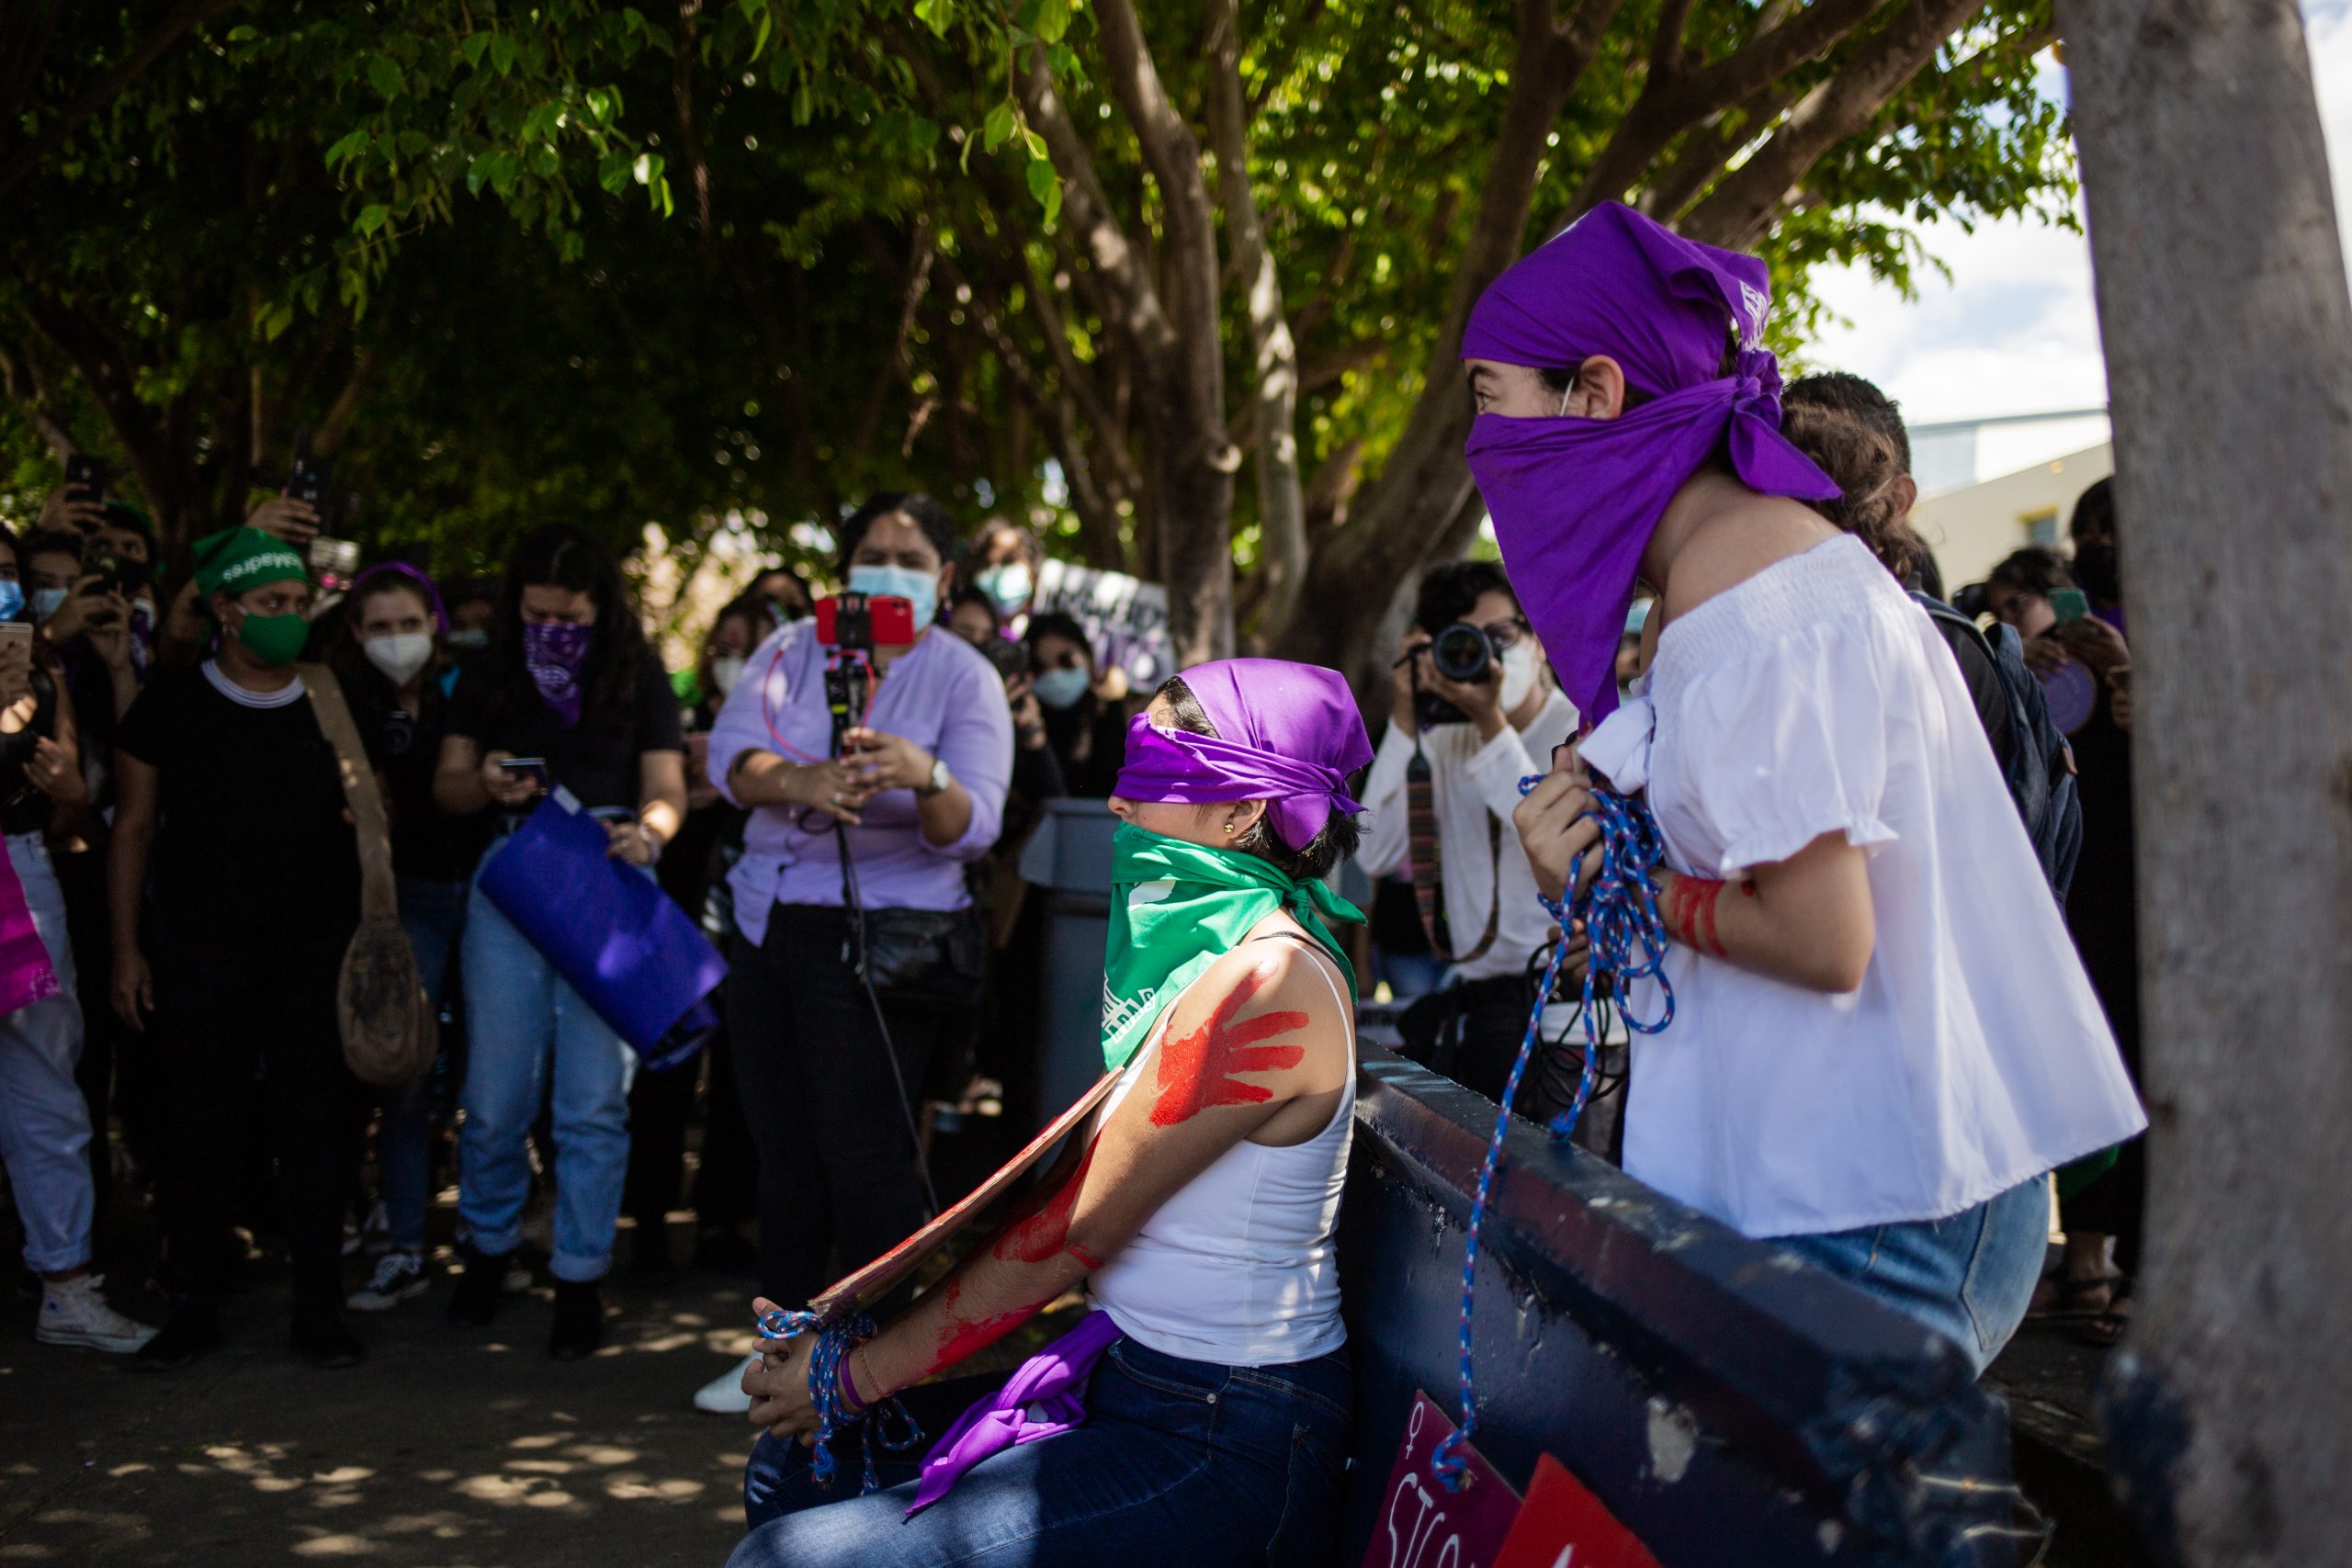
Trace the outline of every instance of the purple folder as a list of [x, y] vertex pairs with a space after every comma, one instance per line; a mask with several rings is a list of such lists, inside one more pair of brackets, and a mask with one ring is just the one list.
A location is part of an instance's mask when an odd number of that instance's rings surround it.
[[546, 956], [560, 975], [648, 1064], [676, 1054], [665, 1037], [721, 981], [728, 966], [694, 921], [647, 875], [607, 854], [609, 838], [602, 822], [585, 811], [569, 792], [559, 788], [537, 807], [482, 869], [479, 885], [485, 896]]

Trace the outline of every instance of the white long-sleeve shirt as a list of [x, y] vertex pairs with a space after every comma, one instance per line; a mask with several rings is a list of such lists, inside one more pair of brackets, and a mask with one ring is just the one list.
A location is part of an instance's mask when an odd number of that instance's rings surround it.
[[[1551, 947], [1557, 934], [1555, 923], [1540, 902], [1533, 876], [1511, 821], [1521, 778], [1548, 770], [1551, 748], [1573, 737], [1577, 711], [1555, 689], [1523, 730], [1506, 725], [1491, 741], [1482, 742], [1475, 723], [1448, 724], [1423, 732], [1419, 740], [1430, 765], [1433, 801], [1442, 860], [1441, 892], [1450, 934], [1458, 951], [1476, 945], [1494, 901], [1498, 869], [1500, 882], [1497, 941], [1481, 957], [1457, 966], [1462, 979], [1479, 979], [1522, 973], [1532, 952]], [[1409, 829], [1405, 773], [1416, 749], [1411, 731], [1392, 723], [1376, 753], [1362, 795], [1371, 821], [1356, 859], [1374, 880], [1394, 872], [1407, 859]], [[1489, 851], [1489, 819], [1500, 823], [1499, 850]]]

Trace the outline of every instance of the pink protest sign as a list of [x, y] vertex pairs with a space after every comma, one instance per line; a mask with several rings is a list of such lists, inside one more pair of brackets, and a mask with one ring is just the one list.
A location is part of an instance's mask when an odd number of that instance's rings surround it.
[[1525, 1501], [1493, 1568], [1659, 1568], [1655, 1559], [1634, 1535], [1580, 1483], [1549, 1454], [1541, 1457]]
[[1521, 1498], [1470, 1444], [1460, 1450], [1467, 1463], [1460, 1491], [1449, 1491], [1430, 1466], [1435, 1447], [1456, 1429], [1428, 1394], [1419, 1393], [1384, 1495], [1380, 1514], [1361, 1568], [1491, 1568], [1521, 1507]]

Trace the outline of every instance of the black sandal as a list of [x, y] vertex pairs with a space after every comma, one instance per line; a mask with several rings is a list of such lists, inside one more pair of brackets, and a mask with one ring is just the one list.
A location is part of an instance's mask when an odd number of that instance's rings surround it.
[[2122, 1284], [2126, 1277], [2118, 1271], [2082, 1278], [2075, 1278], [2061, 1274], [2052, 1277], [2057, 1295], [2049, 1304], [2029, 1311], [2028, 1317], [2035, 1319], [2095, 1319], [2111, 1307], [2114, 1296], [2110, 1294], [2107, 1304], [2099, 1307], [2086, 1306], [2083, 1300], [2096, 1291], [2104, 1289], [2111, 1292]]
[[2132, 1314], [2123, 1310], [2132, 1298], [2132, 1280], [2126, 1275], [2115, 1282], [2108, 1309], [2093, 1315], [2081, 1330], [2081, 1336], [2086, 1342], [2099, 1348], [2114, 1348], [2124, 1336], [2132, 1321]]

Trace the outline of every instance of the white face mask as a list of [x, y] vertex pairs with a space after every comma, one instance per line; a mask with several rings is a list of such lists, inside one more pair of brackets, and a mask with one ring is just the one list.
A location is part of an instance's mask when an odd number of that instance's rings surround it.
[[1528, 637], [1523, 635], [1519, 642], [1502, 652], [1499, 661], [1502, 672], [1500, 704], [1505, 715], [1515, 712], [1534, 688], [1537, 673], [1535, 651]]
[[739, 656], [724, 656], [712, 660], [710, 668], [711, 682], [718, 694], [722, 695], [733, 690], [741, 680], [747, 666], [747, 660]]
[[369, 637], [363, 641], [363, 651], [370, 661], [397, 686], [404, 684], [420, 671], [433, 656], [434, 639], [430, 633], [401, 633]]

